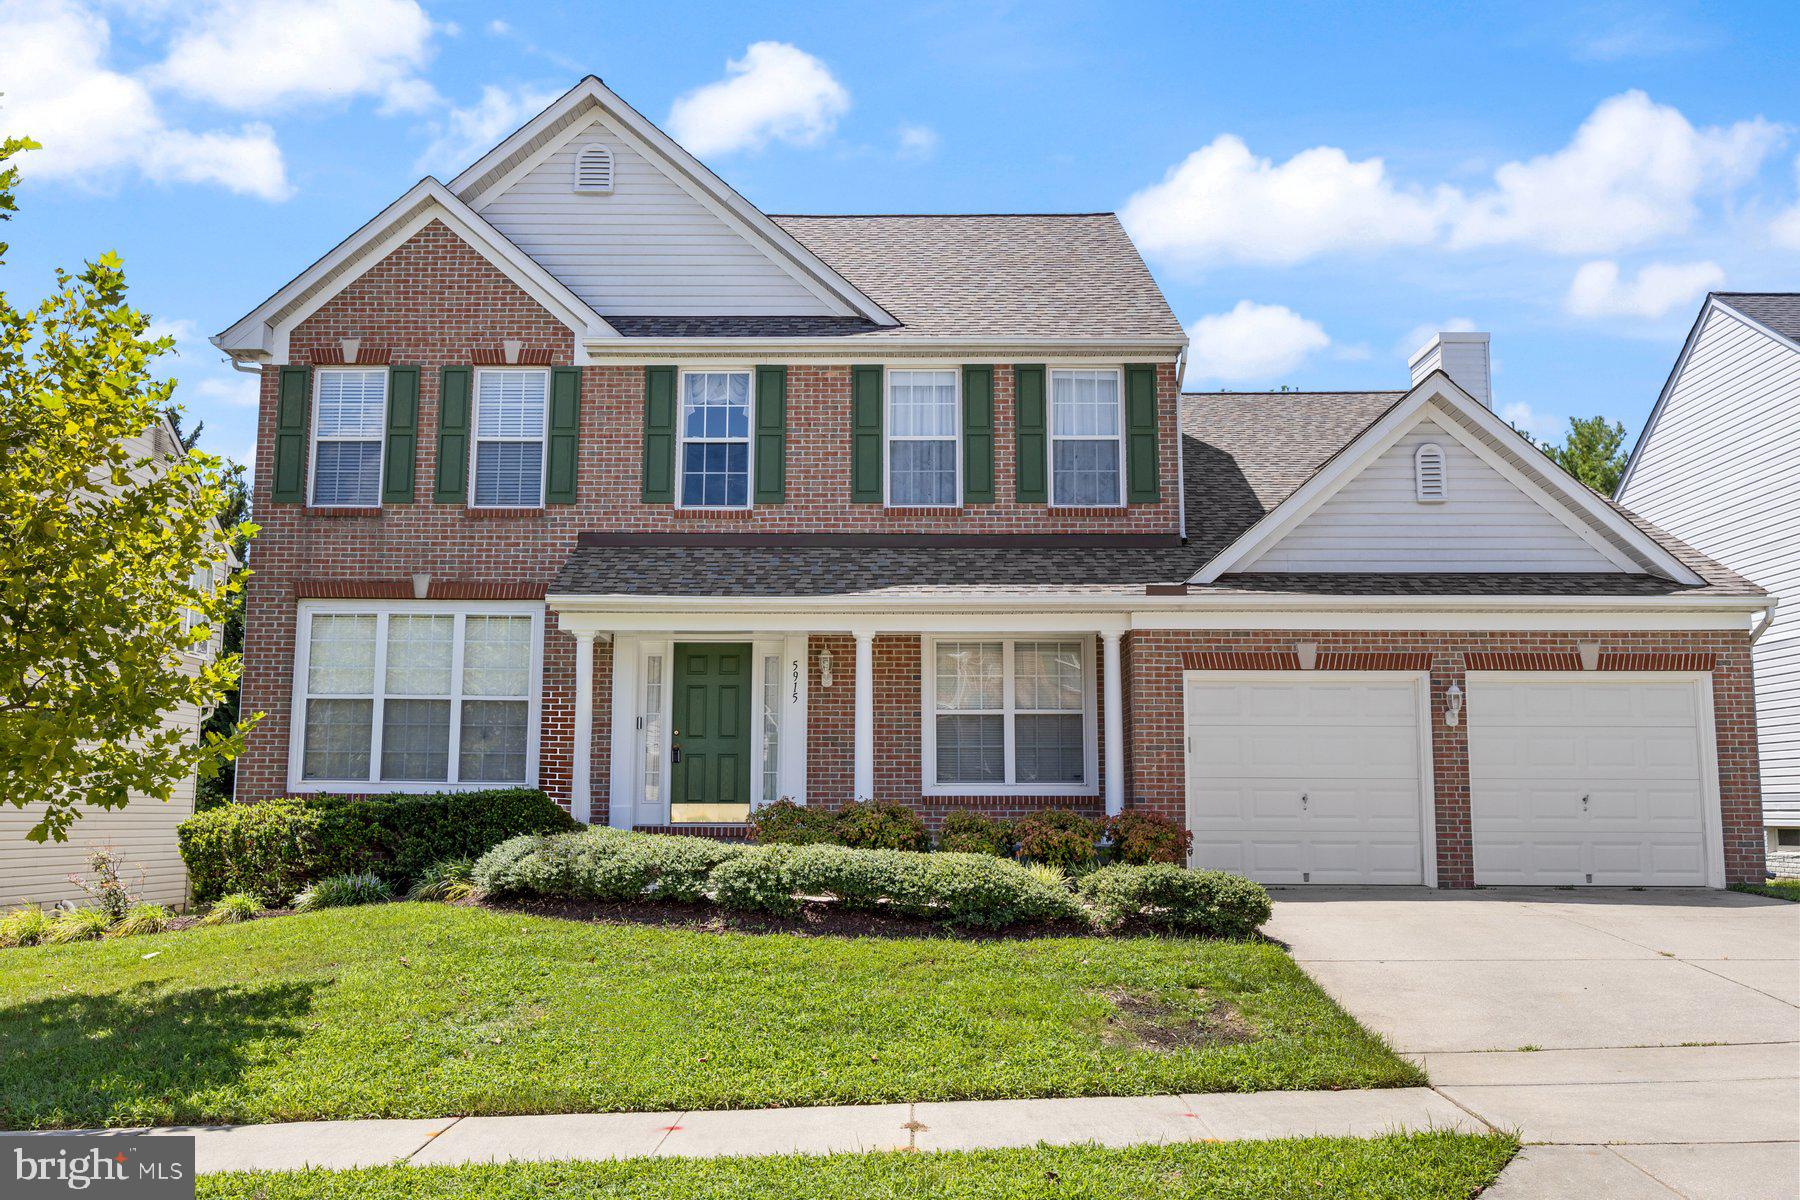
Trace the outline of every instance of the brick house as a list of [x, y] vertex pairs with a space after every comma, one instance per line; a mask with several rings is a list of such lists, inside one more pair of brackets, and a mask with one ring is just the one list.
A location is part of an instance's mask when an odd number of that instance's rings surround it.
[[826, 807], [868, 797], [914, 805], [934, 824], [951, 810], [1148, 809], [1187, 824], [1196, 862], [1279, 882], [1723, 884], [1763, 873], [1749, 635], [1770, 602], [1757, 588], [1571, 481], [1487, 408], [1486, 335], [1441, 334], [1414, 361], [1409, 387], [1386, 393], [1180, 394], [1184, 331], [1113, 215], [773, 216], [762, 213], [592, 77], [446, 184], [427, 178], [214, 341], [263, 376], [243, 706], [266, 713], [238, 767], [239, 798], [538, 784], [590, 823], [717, 832], [779, 796]]

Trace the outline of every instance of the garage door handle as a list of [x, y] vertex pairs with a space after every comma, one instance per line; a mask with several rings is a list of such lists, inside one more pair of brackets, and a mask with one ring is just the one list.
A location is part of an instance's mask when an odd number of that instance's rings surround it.
[[1589, 795], [1584, 795], [1581, 799], [1581, 803], [1584, 810], [1587, 810], [1589, 806]]
[[1307, 808], [1309, 803], [1309, 795], [1303, 792], [1301, 799], [1303, 809]]

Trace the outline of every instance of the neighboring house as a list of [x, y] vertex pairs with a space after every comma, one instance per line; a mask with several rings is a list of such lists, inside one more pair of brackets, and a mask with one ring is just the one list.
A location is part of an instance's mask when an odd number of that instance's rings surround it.
[[[116, 853], [124, 882], [141, 900], [180, 908], [188, 902], [188, 874], [178, 846], [176, 827], [195, 811], [195, 779], [180, 780], [166, 803], [135, 794], [124, 808], [109, 810], [83, 805], [64, 842], [37, 843], [26, 840], [26, 833], [43, 818], [42, 803], [20, 808], [0, 803], [0, 908], [29, 903], [83, 902], [87, 895], [69, 876], [92, 879], [89, 858], [95, 848], [109, 848]], [[183, 453], [176, 430], [165, 421], [151, 427], [127, 445], [133, 463], [166, 461]], [[199, 738], [206, 714], [186, 704], [166, 714], [165, 726], [179, 728]], [[197, 654], [183, 655], [192, 670], [220, 651], [217, 636]], [[211, 568], [203, 567], [195, 579], [210, 578]]]
[[[1800, 427], [1800, 293], [1709, 293], [1634, 449], [1618, 491], [1621, 502], [1769, 590], [1786, 605], [1800, 599]], [[1768, 851], [1779, 873], [1800, 875], [1800, 620], [1786, 613], [1756, 640], [1754, 656], [1763, 807]]]
[[733, 832], [760, 803], [895, 800], [924, 813], [1144, 809], [1195, 831], [1194, 861], [1277, 882], [1722, 884], [1763, 874], [1748, 631], [1769, 603], [1760, 590], [1576, 484], [1488, 410], [1485, 335], [1442, 335], [1418, 358], [1409, 388], [1381, 394], [1179, 395], [1185, 333], [1112, 214], [769, 216], [756, 208], [592, 77], [445, 185], [427, 178], [214, 341], [264, 374], [255, 505], [261, 532], [248, 599], [243, 707], [267, 713], [237, 766], [239, 799], [538, 784], [584, 821], [658, 830]]

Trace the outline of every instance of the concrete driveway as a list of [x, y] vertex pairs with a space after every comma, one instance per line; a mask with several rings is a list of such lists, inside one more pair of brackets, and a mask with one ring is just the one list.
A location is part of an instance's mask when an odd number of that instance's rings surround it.
[[1489, 889], [1461, 893], [1413, 889], [1288, 889], [1272, 889], [1277, 909], [1267, 932], [1290, 945], [1300, 964], [1358, 1019], [1423, 1064], [1439, 1093], [1497, 1128], [1515, 1130], [1530, 1144], [1489, 1194], [1494, 1200], [1585, 1195], [1620, 1200], [1721, 1197], [1737, 1200], [1792, 1200], [1800, 1195], [1800, 905], [1732, 893], [1705, 891]]

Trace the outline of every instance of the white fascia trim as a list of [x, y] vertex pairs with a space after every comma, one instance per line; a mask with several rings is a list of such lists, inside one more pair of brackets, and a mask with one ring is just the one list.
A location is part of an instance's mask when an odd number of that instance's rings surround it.
[[[214, 344], [232, 356], [272, 356], [275, 361], [286, 361], [286, 337], [291, 330], [435, 218], [443, 223], [568, 327], [574, 335], [578, 353], [588, 342], [618, 340], [619, 334], [577, 296], [440, 183], [428, 176], [214, 340]], [[301, 295], [360, 253], [359, 263], [335, 281], [333, 286], [289, 312], [283, 312], [296, 296]]]
[[[1191, 583], [1212, 583], [1231, 570], [1240, 569], [1277, 542], [1391, 446], [1410, 428], [1424, 407], [1435, 400], [1447, 405], [1456, 415], [1503, 443], [1510, 437], [1523, 443], [1519, 434], [1440, 371], [1436, 369], [1289, 497], [1192, 576]], [[1666, 577], [1693, 587], [1705, 583], [1702, 579], [1583, 486], [1545, 460], [1542, 466], [1523, 454], [1537, 485], [1563, 504], [1587, 513]], [[1492, 463], [1493, 455], [1482, 456]]]
[[[640, 143], [688, 184], [698, 200], [754, 242], [760, 242], [776, 263], [816, 294], [882, 325], [898, 325], [898, 320], [805, 247], [598, 79], [590, 75], [450, 181], [450, 188], [461, 196], [518, 150], [581, 105], [593, 105]], [[526, 158], [533, 164], [567, 139], [555, 138]], [[476, 203], [486, 203], [492, 188], [469, 198]]]
[[1093, 338], [1043, 339], [995, 338], [977, 339], [892, 336], [850, 337], [633, 337], [591, 343], [586, 347], [592, 361], [623, 365], [685, 361], [700, 357], [734, 358], [743, 361], [765, 361], [770, 354], [783, 354], [815, 363], [854, 364], [877, 362], [898, 357], [929, 357], [945, 361], [980, 361], [997, 365], [1054, 361], [1057, 365], [1118, 365], [1123, 361], [1162, 361], [1178, 358], [1186, 344], [1165, 339]]

